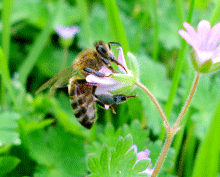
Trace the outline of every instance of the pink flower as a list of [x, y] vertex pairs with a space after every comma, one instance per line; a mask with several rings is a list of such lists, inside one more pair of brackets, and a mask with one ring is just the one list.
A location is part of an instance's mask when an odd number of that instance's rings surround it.
[[[131, 146], [131, 147], [128, 151], [133, 148], [135, 149], [135, 151], [137, 154], [137, 160], [135, 164], [139, 161], [143, 159], [146, 159], [151, 160], [149, 157], [150, 153], [150, 150], [146, 149], [145, 151], [141, 151], [137, 153], [137, 146], [135, 145]], [[147, 168], [142, 172], [139, 173], [145, 173], [149, 175], [150, 177], [152, 174], [154, 169]]]
[[195, 30], [190, 24], [186, 22], [183, 24], [186, 30], [187, 31], [181, 30], [179, 30], [179, 34], [186, 40], [186, 42], [192, 46], [195, 52], [195, 53], [200, 65], [211, 59], [212, 64], [214, 64], [220, 62], [220, 46], [218, 45], [220, 41], [220, 23], [216, 24], [211, 30], [211, 26], [209, 22], [210, 21], [202, 20], [198, 25], [197, 29], [197, 33]]
[[63, 27], [65, 26], [57, 26], [55, 30], [60, 37], [66, 39], [72, 39], [75, 35], [76, 34], [79, 32], [79, 28], [76, 26], [68, 27], [70, 26]]
[[[97, 86], [95, 93], [97, 95], [105, 94], [109, 95], [113, 95], [110, 92], [118, 89], [127, 85], [128, 84], [118, 81], [117, 81], [111, 77], [108, 77], [113, 74], [112, 71], [110, 71], [105, 65], [98, 71], [101, 73], [105, 75], [107, 77], [99, 77], [93, 74], [89, 74], [86, 78], [86, 80], [89, 84], [93, 84], [93, 85]], [[118, 50], [119, 48], [118, 62], [122, 65], [123, 65], [126, 70], [130, 73], [130, 72], [127, 67], [124, 57], [123, 51], [121, 47], [117, 48]], [[122, 68], [124, 67], [118, 66], [119, 70], [123, 73], [125, 74], [127, 72]]]

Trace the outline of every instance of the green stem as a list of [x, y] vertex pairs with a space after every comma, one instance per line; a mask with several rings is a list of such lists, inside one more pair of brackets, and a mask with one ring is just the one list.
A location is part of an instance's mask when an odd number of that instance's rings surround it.
[[196, 75], [195, 80], [190, 93], [188, 98], [178, 118], [173, 127], [174, 130], [177, 130], [179, 125], [182, 120], [185, 113], [188, 108], [191, 101], [196, 90], [196, 86], [197, 87], [200, 75], [200, 73], [196, 73]]
[[144, 91], [150, 98], [155, 105], [159, 112], [163, 120], [165, 127], [168, 133], [170, 131], [170, 127], [169, 122], [168, 122], [166, 117], [163, 111], [158, 102], [151, 92], [142, 84], [140, 83], [135, 84]]
[[182, 120], [185, 113], [188, 108], [191, 101], [195, 92], [196, 88], [198, 84], [200, 74], [198, 73], [197, 73], [192, 87], [191, 91], [185, 104], [177, 120], [174, 125], [171, 129], [169, 129], [167, 138], [166, 139], [164, 146], [160, 155], [159, 160], [158, 160], [153, 172], [152, 177], [156, 177], [157, 173], [158, 174], [161, 167], [168, 151], [169, 147], [170, 147], [174, 136], [178, 130], [179, 129], [178, 127], [181, 121]]
[[176, 133], [172, 131], [174, 130], [170, 131], [169, 130], [168, 135], [165, 141], [164, 146], [161, 153], [156, 165], [153, 172], [152, 177], [156, 177], [159, 172], [160, 169], [164, 161], [169, 148], [172, 142], [173, 138], [175, 134]]
[[64, 49], [64, 53], [62, 62], [61, 71], [64, 70], [67, 66], [68, 50], [68, 47], [65, 47]]

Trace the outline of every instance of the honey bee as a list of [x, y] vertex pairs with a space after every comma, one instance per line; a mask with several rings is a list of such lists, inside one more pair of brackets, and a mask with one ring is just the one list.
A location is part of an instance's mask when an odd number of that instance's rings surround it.
[[101, 73], [99, 71], [104, 64], [109, 70], [110, 70], [114, 73], [117, 73], [111, 65], [112, 62], [123, 67], [126, 72], [126, 70], [123, 65], [120, 64], [116, 59], [111, 49], [111, 45], [120, 45], [120, 43], [110, 42], [107, 44], [102, 41], [99, 41], [94, 44], [94, 49], [87, 49], [83, 51], [78, 55], [74, 61], [73, 65], [72, 65], [59, 73], [42, 85], [36, 92], [36, 94], [49, 87], [50, 87], [50, 91], [53, 95], [57, 88], [64, 84], [68, 82], [68, 93], [70, 98], [70, 102], [73, 109], [73, 112], [78, 121], [86, 128], [90, 129], [94, 123], [96, 119], [95, 102], [99, 104], [101, 107], [105, 107], [105, 105], [109, 105], [113, 112], [115, 112], [111, 104], [116, 103], [120, 103], [125, 101], [129, 98], [135, 96], [117, 95], [104, 95], [106, 94], [98, 95], [95, 94], [96, 86], [88, 84], [85, 79], [88, 74], [93, 74], [99, 77], [103, 77], [105, 76]]

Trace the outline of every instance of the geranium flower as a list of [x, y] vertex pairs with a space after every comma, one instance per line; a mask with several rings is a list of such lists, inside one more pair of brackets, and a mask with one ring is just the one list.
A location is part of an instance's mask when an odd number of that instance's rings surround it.
[[[134, 148], [136, 153], [137, 153], [137, 160], [135, 164], [139, 161], [143, 159], [145, 159], [152, 160], [149, 158], [150, 152], [150, 150], [146, 149], [147, 150], [138, 152], [137, 150], [137, 146], [135, 145], [133, 145], [128, 151], [133, 148]], [[142, 172], [139, 173], [145, 173], [149, 175], [150, 177], [152, 174], [154, 169], [147, 168]]]
[[76, 26], [71, 26], [73, 27], [65, 26], [67, 27], [63, 26], [57, 26], [55, 30], [59, 36], [60, 37], [66, 39], [71, 39], [79, 32], [79, 28]]
[[[99, 77], [93, 74], [89, 74], [86, 78], [86, 81], [91, 84], [93, 84], [96, 86], [97, 86], [95, 94], [99, 95], [102, 94], [112, 95], [111, 92], [112, 91], [127, 85], [127, 84], [116, 80], [109, 76], [113, 75], [112, 71], [110, 71], [104, 64], [103, 67], [98, 71], [107, 77]], [[116, 49], [119, 49], [118, 62], [123, 66], [127, 71], [127, 72], [131, 73], [128, 69], [125, 61], [123, 51], [121, 47], [120, 47]], [[119, 70], [123, 73], [126, 74], [126, 72], [123, 68], [123, 67], [119, 66], [118, 65]]]
[[211, 26], [209, 22], [210, 21], [202, 20], [198, 25], [197, 29], [197, 33], [195, 30], [190, 24], [186, 22], [183, 24], [186, 30], [187, 31], [181, 30], [179, 30], [179, 34], [186, 40], [186, 42], [192, 46], [195, 52], [196, 64], [199, 66], [196, 66], [196, 70], [200, 70], [203, 64], [209, 61], [210, 61], [209, 68], [205, 70], [209, 70], [212, 64], [215, 64], [220, 62], [220, 46], [218, 45], [220, 41], [220, 23], [216, 24], [211, 30]]
[[[120, 63], [120, 65], [118, 65], [118, 69], [122, 72], [120, 73], [114, 73], [110, 70], [104, 65], [99, 71], [99, 73], [101, 73], [106, 77], [99, 77], [93, 74], [89, 74], [86, 78], [86, 80], [90, 86], [91, 85], [97, 86], [95, 91], [95, 95], [99, 96], [101, 95], [103, 99], [103, 94], [107, 99], [111, 100], [111, 96], [116, 95], [121, 95], [123, 91], [125, 92], [129, 92], [133, 90], [134, 88], [134, 84], [129, 80], [134, 80], [132, 73], [128, 68], [126, 64], [122, 48], [120, 46], [119, 49], [118, 59], [118, 63]], [[107, 109], [111, 108], [114, 114], [114, 109], [110, 106], [105, 104], [104, 106], [106, 110]], [[111, 101], [114, 103], [119, 103], [124, 101], [122, 100], [120, 101]], [[135, 96], [125, 96], [127, 100], [127, 98], [133, 97]], [[119, 89], [120, 93], [121, 94], [115, 94]], [[126, 82], [126, 79], [130, 81]], [[108, 94], [110, 97], [108, 99]]]

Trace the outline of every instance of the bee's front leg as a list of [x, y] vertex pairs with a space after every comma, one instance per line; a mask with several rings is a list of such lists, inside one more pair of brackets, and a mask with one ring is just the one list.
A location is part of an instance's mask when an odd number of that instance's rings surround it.
[[94, 74], [99, 77], [105, 77], [105, 75], [90, 68], [83, 68], [84, 71], [90, 74]]
[[114, 73], [116, 73], [116, 72], [112, 66], [111, 65], [108, 59], [104, 58], [105, 57], [100, 57], [102, 62], [104, 63], [106, 67]]

